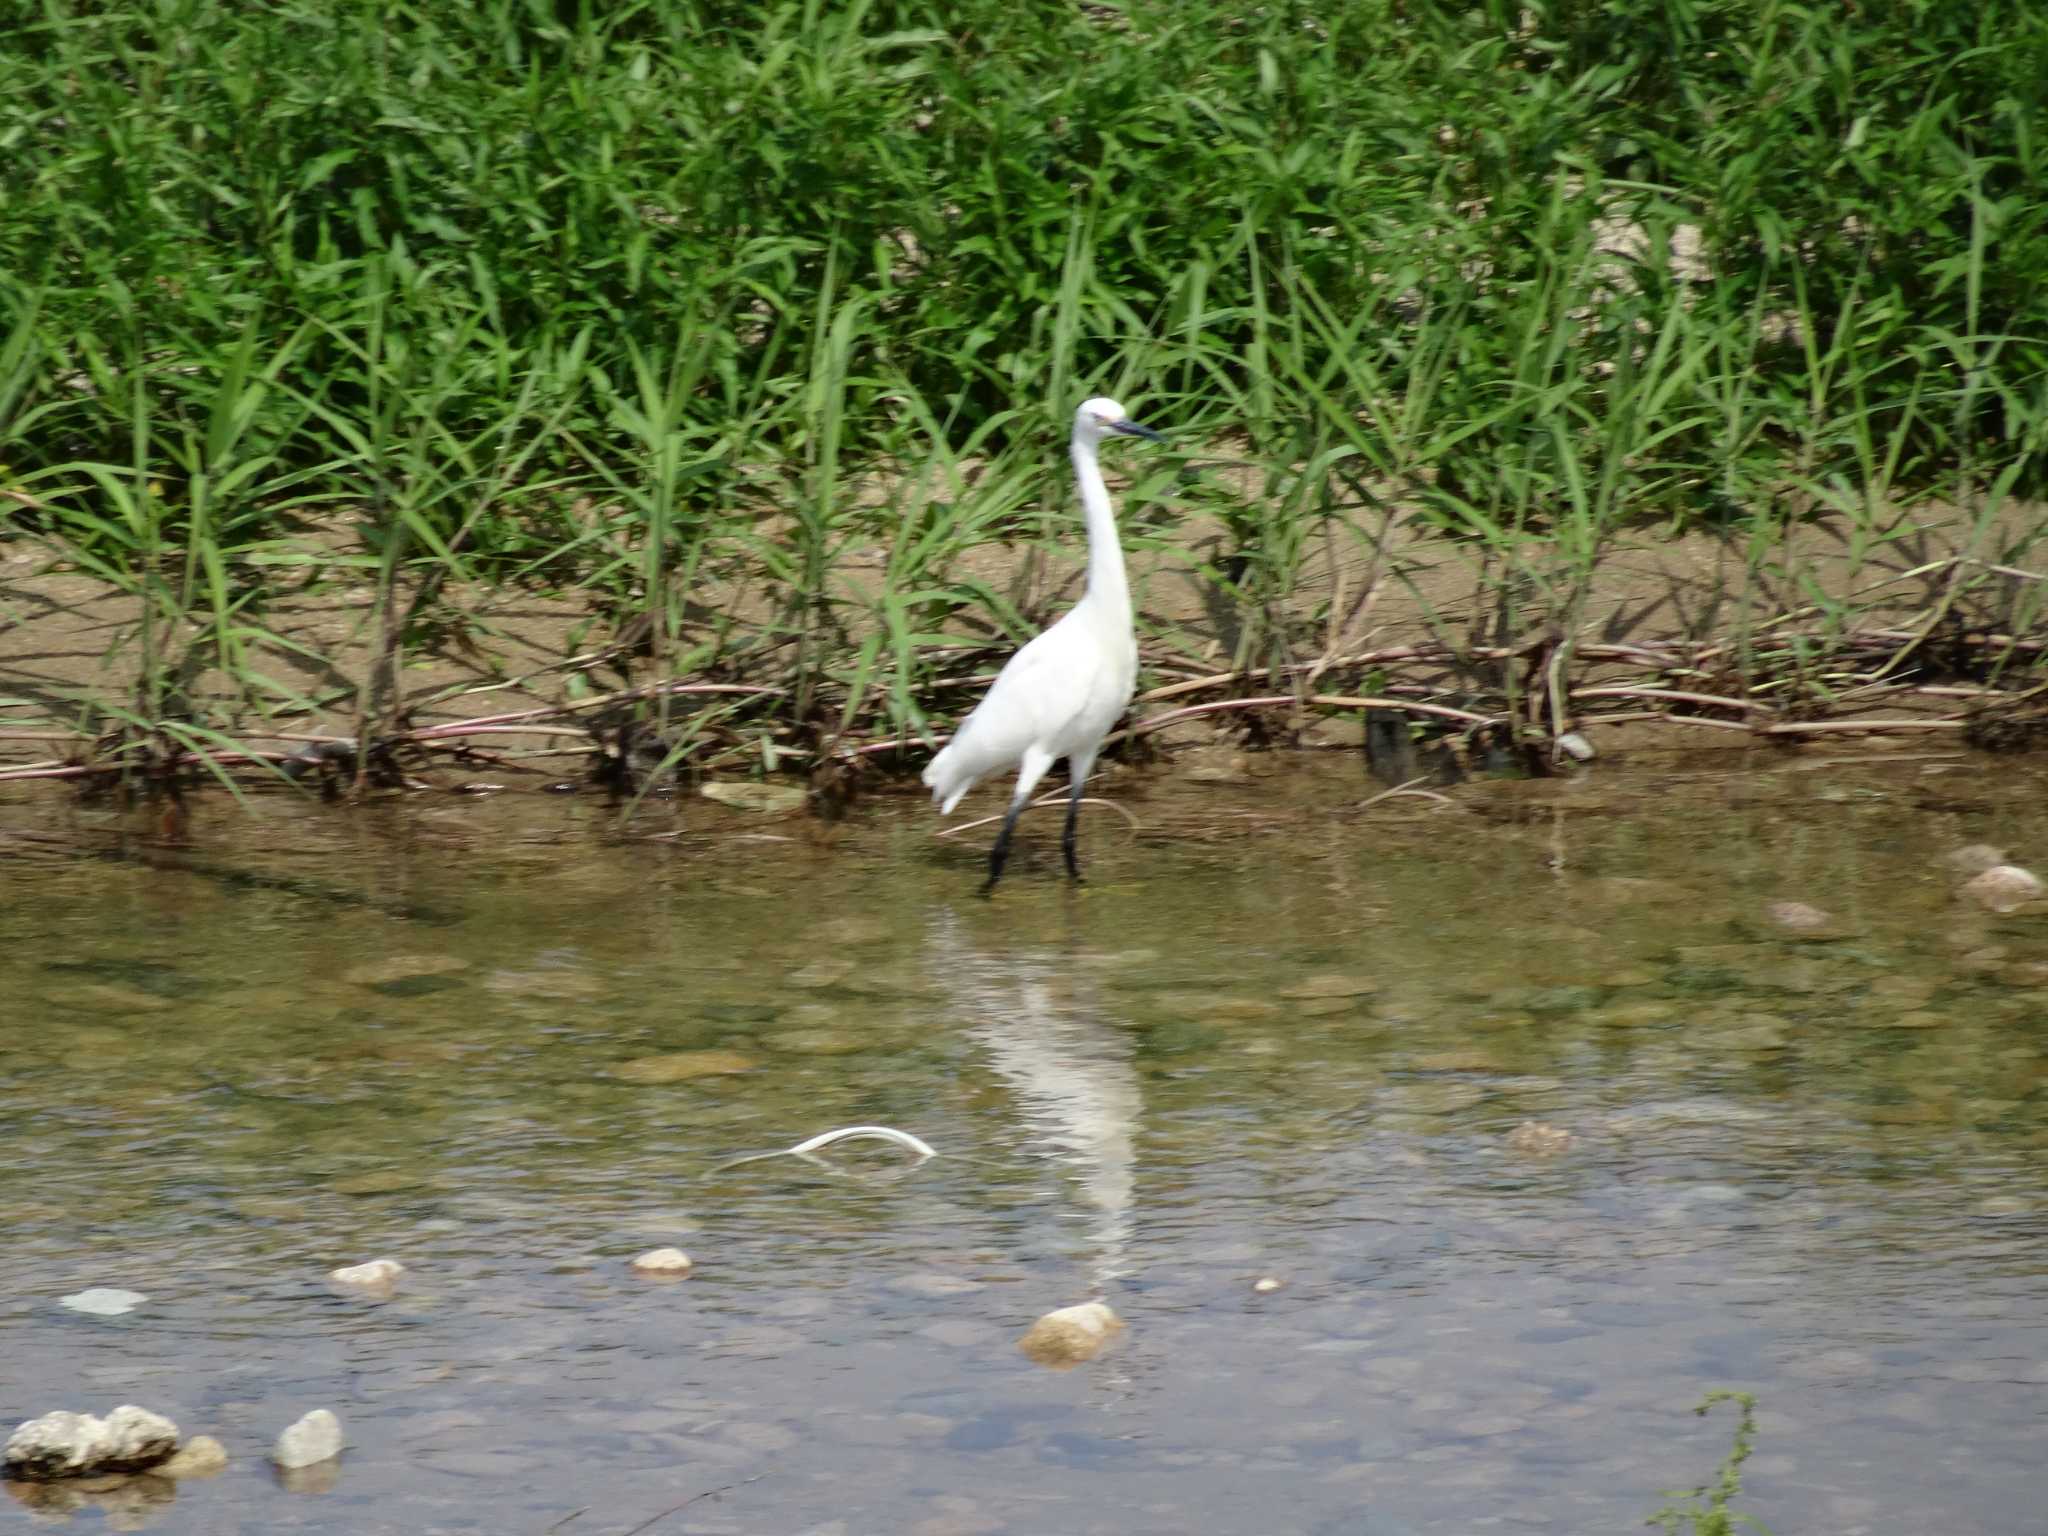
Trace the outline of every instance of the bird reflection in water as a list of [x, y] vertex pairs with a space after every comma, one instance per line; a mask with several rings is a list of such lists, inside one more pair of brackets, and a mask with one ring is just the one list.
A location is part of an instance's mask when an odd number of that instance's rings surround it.
[[1085, 1221], [1089, 1284], [1097, 1292], [1129, 1271], [1141, 1093], [1130, 1037], [1107, 1020], [1092, 982], [1062, 953], [1019, 941], [984, 947], [970, 941], [956, 912], [936, 912], [927, 926], [930, 972], [946, 989], [967, 1036], [987, 1052], [989, 1065], [1009, 1089], [1034, 1147], [1047, 1149], [1068, 1173]]

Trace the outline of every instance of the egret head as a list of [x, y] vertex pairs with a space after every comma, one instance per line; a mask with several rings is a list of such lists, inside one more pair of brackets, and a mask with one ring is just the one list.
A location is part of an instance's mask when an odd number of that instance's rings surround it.
[[1074, 433], [1076, 441], [1094, 445], [1108, 435], [1127, 435], [1159, 440], [1162, 434], [1131, 420], [1121, 403], [1106, 397], [1095, 397], [1084, 402], [1077, 410]]

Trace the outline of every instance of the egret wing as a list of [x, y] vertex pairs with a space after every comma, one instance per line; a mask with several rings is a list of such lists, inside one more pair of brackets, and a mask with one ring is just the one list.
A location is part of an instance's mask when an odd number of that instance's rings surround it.
[[923, 779], [943, 806], [950, 808], [972, 785], [987, 774], [1018, 763], [1033, 744], [1048, 744], [1086, 701], [1087, 688], [1075, 689], [1075, 675], [1085, 656], [1075, 642], [1077, 631], [1064, 619], [1019, 650], [1004, 667], [982, 701], [960, 725], [946, 748], [928, 765]]

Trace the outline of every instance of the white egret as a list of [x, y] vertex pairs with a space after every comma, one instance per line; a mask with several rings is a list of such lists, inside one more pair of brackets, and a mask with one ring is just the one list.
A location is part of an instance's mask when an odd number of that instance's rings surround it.
[[1135, 686], [1137, 651], [1130, 595], [1113, 509], [1097, 461], [1098, 444], [1111, 433], [1160, 440], [1160, 434], [1131, 420], [1115, 400], [1099, 397], [1086, 400], [1076, 412], [1070, 452], [1085, 516], [1089, 551], [1086, 590], [1074, 608], [1012, 656], [978, 707], [960, 724], [949, 744], [929, 762], [922, 776], [942, 814], [949, 814], [970, 788], [985, 775], [1017, 764], [1018, 773], [1011, 803], [992, 849], [984, 892], [992, 891], [1001, 877], [1015, 824], [1040, 780], [1059, 758], [1069, 762], [1070, 789], [1062, 846], [1068, 874], [1077, 881], [1076, 824], [1083, 786], [1102, 742], [1130, 702]]

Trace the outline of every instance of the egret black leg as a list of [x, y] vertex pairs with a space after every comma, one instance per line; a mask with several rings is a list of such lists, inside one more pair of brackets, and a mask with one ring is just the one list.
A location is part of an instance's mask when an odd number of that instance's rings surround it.
[[1070, 786], [1069, 798], [1062, 839], [1062, 847], [1066, 868], [1071, 881], [1079, 884], [1082, 879], [1077, 860], [1077, 823], [1079, 809], [1083, 794], [1083, 781], [1077, 777]]
[[980, 893], [985, 896], [992, 894], [1001, 877], [1007, 858], [1014, 827], [1028, 802], [1028, 795], [1013, 802], [1004, 820], [990, 854], [988, 877]]

